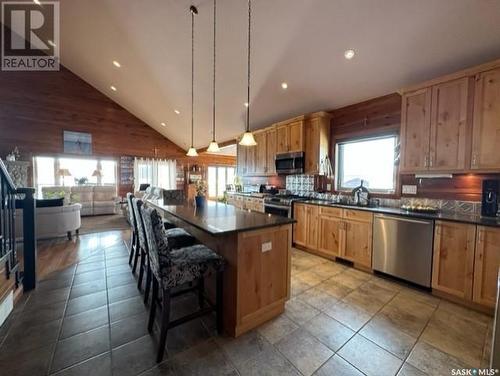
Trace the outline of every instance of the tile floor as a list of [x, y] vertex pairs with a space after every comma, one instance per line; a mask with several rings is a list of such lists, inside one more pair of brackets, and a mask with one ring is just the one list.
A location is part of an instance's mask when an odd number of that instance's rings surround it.
[[[147, 311], [128, 265], [127, 249], [123, 243], [105, 244], [92, 255], [74, 266], [48, 276], [33, 293], [23, 299], [0, 330], [0, 369], [2, 375], [121, 375], [334, 375], [450, 375], [450, 368], [467, 368], [485, 366], [489, 353], [492, 324], [491, 318], [384, 279], [293, 249], [292, 266], [292, 299], [287, 303], [285, 314], [236, 339], [215, 335], [213, 316], [193, 321], [170, 331], [164, 363], [155, 364], [156, 341], [146, 332]], [[174, 317], [196, 307], [196, 297], [185, 297], [173, 302]]]

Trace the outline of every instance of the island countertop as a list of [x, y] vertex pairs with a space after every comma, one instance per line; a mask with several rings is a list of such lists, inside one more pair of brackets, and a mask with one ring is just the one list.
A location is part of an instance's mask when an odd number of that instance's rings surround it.
[[146, 201], [151, 205], [157, 209], [164, 211], [203, 231], [215, 236], [224, 235], [237, 232], [241, 232], [255, 230], [264, 228], [291, 224], [296, 222], [294, 219], [245, 210], [237, 208], [231, 205], [208, 200], [204, 207], [200, 208], [190, 204], [186, 203], [182, 205], [165, 205], [162, 199], [152, 199]]

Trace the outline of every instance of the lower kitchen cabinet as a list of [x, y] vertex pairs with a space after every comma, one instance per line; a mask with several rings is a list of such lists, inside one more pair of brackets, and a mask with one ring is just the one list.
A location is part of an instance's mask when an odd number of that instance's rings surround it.
[[310, 249], [316, 250], [318, 245], [318, 214], [319, 208], [316, 206], [297, 203], [294, 206], [294, 218], [298, 221], [294, 225], [293, 238], [295, 243]]
[[372, 240], [373, 236], [372, 231], [372, 221], [365, 222], [363, 221], [358, 221], [348, 220], [344, 222], [345, 232], [345, 243], [340, 255], [340, 256], [361, 266], [371, 268], [372, 264]]
[[432, 288], [457, 297], [468, 300], [472, 299], [473, 284], [476, 225], [474, 225], [452, 222], [436, 221], [434, 233], [434, 250], [432, 280]]
[[477, 237], [474, 268], [473, 297], [473, 301], [479, 304], [493, 308], [496, 303], [498, 274], [500, 265], [500, 228], [477, 226]]
[[342, 244], [342, 240], [341, 236], [343, 223], [341, 217], [320, 216], [319, 221], [319, 228], [318, 249], [319, 251], [332, 256], [339, 256]]

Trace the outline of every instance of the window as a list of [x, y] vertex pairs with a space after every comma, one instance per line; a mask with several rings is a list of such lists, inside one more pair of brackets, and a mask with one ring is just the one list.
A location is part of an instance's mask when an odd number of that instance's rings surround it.
[[150, 184], [151, 186], [158, 187], [169, 190], [170, 189], [176, 189], [177, 184], [176, 180], [177, 170], [176, 161], [172, 160], [148, 159], [136, 158], [134, 164], [134, 177], [135, 185], [137, 188], [142, 184]]
[[351, 190], [360, 185], [362, 179], [366, 188], [373, 192], [388, 193], [395, 193], [396, 184], [395, 150], [397, 143], [397, 136], [393, 135], [384, 137], [360, 139], [352, 141], [337, 143], [336, 147], [337, 157], [337, 178], [336, 182], [337, 190]]
[[235, 167], [213, 166], [208, 166], [208, 194], [209, 198], [214, 199], [223, 197], [227, 184], [233, 184], [234, 177], [235, 173]]

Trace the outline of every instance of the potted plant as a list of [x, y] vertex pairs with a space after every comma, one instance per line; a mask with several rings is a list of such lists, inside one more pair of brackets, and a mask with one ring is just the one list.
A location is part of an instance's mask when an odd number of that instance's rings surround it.
[[198, 179], [195, 185], [196, 191], [195, 202], [197, 207], [201, 207], [205, 206], [206, 198], [207, 187], [205, 181], [201, 179]]

